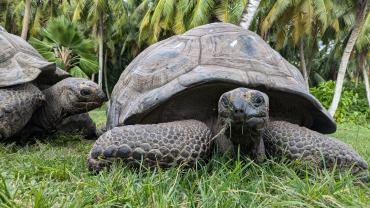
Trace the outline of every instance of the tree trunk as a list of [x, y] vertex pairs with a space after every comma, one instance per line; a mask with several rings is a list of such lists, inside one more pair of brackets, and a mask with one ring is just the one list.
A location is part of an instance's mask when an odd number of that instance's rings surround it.
[[308, 77], [308, 78], [310, 77], [311, 69], [313, 64], [313, 60], [315, 56], [318, 51], [317, 36], [318, 33], [319, 35], [318, 27], [315, 23], [312, 36], [312, 46], [309, 51], [310, 51], [306, 59], [306, 69]]
[[357, 66], [355, 70], [357, 71], [354, 71], [354, 76], [355, 84], [355, 88], [358, 88], [358, 86], [360, 78], [360, 73], [362, 72], [358, 72], [359, 68], [358, 70]]
[[330, 68], [330, 79], [332, 80], [336, 80], [337, 78], [337, 73], [336, 68], [337, 70], [337, 63], [336, 65], [335, 61], [331, 60], [330, 63], [331, 61]]
[[366, 93], [367, 98], [369, 107], [370, 107], [370, 91], [369, 80], [368, 71], [368, 67], [366, 67], [366, 63], [365, 60], [367, 52], [365, 51], [366, 52], [362, 52], [360, 56], [360, 62], [359, 64], [361, 68], [363, 79], [365, 85]]
[[106, 50], [104, 61], [104, 69], [103, 74], [104, 72], [104, 78], [105, 88], [106, 94], [109, 100], [110, 98], [109, 89], [108, 85], [107, 72], [107, 64], [108, 54]]
[[103, 35], [103, 15], [100, 13], [98, 29], [98, 33], [99, 49], [99, 65], [98, 80], [98, 84], [102, 89], [103, 69]]
[[306, 66], [304, 52], [304, 42], [303, 38], [301, 38], [300, 43], [300, 62], [302, 74], [303, 74], [303, 78], [304, 78], [307, 89], [309, 89], [308, 78]]
[[250, 26], [252, 22], [259, 5], [261, 1], [259, 0], [248, 0], [248, 2], [245, 7], [243, 11], [239, 25], [245, 29], [248, 29]]
[[27, 40], [27, 37], [29, 28], [30, 16], [31, 4], [31, 0], [25, 0], [25, 7], [23, 20], [22, 24], [22, 28], [21, 37], [25, 40]]
[[367, 1], [368, 0], [365, 0], [364, 4], [365, 5], [360, 7], [362, 8], [357, 8], [356, 21], [345, 48], [342, 56], [338, 72], [333, 99], [328, 111], [331, 116], [334, 117], [336, 111], [339, 104], [341, 94], [346, 71], [349, 59], [352, 51], [355, 44], [360, 31], [365, 19], [364, 17], [366, 13]]

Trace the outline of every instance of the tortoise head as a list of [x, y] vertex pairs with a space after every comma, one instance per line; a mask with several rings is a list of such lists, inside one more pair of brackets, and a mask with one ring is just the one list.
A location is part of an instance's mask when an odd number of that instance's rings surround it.
[[67, 78], [57, 83], [59, 90], [55, 91], [56, 93], [60, 93], [60, 102], [64, 112], [68, 114], [77, 114], [87, 112], [91, 110], [101, 106], [103, 102], [107, 101], [107, 97], [101, 88], [95, 83], [89, 80], [81, 78]]
[[47, 130], [56, 128], [56, 127], [62, 120], [71, 115], [84, 113], [101, 106], [105, 100], [107, 102], [107, 98], [102, 89], [95, 83], [89, 80], [81, 78], [67, 78], [60, 81], [48, 88], [42, 91], [45, 96], [46, 104], [41, 107], [38, 111], [38, 113], [35, 113], [32, 118], [32, 123]]
[[269, 112], [269, 100], [268, 96], [264, 93], [259, 91], [245, 88], [238, 88], [227, 92], [221, 95], [218, 104], [218, 113], [219, 117], [224, 121], [229, 122], [233, 126], [243, 126], [249, 128], [253, 130], [262, 130], [265, 126], [268, 120]]

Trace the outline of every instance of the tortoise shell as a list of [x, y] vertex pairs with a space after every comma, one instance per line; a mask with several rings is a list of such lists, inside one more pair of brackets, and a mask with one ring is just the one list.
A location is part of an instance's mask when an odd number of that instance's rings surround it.
[[238, 87], [245, 87], [261, 90], [269, 96], [270, 108], [270, 120], [283, 120], [298, 124], [323, 133], [330, 133], [336, 131], [336, 124], [317, 99], [309, 93], [302, 76], [298, 69], [287, 61], [256, 34], [234, 25], [226, 23], [214, 23], [194, 28], [181, 35], [177, 35], [152, 45], [137, 56], [123, 72], [113, 91], [108, 112], [107, 129], [117, 126], [133, 124], [156, 123], [187, 119], [196, 119], [212, 125], [217, 117], [217, 105], [220, 95], [225, 92]]
[[4, 28], [0, 28], [0, 87], [6, 87], [15, 85], [30, 82], [35, 80], [38, 83], [44, 85], [51, 85], [69, 76], [66, 72], [56, 67], [55, 63], [49, 62], [44, 59], [29, 43], [20, 37], [6, 32]]

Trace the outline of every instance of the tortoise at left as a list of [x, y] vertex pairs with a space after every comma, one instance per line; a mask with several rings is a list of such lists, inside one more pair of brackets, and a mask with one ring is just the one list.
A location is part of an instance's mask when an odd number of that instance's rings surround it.
[[67, 73], [56, 67], [55, 63], [48, 62], [30, 45], [23, 39], [15, 35], [6, 32], [4, 29], [0, 28], [0, 141], [9, 138], [16, 136], [24, 137], [42, 133], [53, 132], [62, 121], [63, 119], [76, 114], [84, 113], [100, 106], [107, 100], [106, 96], [96, 83], [86, 79], [78, 78], [73, 78]]

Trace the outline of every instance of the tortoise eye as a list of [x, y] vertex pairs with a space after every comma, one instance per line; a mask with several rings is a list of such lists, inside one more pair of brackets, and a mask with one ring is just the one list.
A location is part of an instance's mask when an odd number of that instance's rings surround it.
[[259, 96], [255, 96], [253, 99], [254, 106], [257, 107], [261, 106], [264, 102], [264, 98], [262, 96], [258, 95]]
[[229, 105], [229, 101], [227, 97], [222, 97], [221, 102], [224, 107], [228, 107]]
[[83, 96], [87, 96], [91, 94], [90, 90], [84, 89], [83, 88], [80, 92], [81, 95]]

